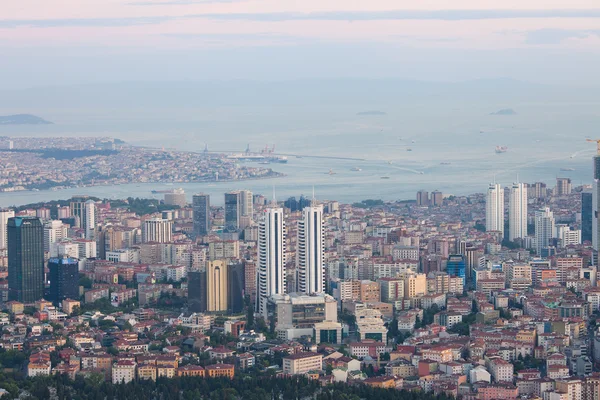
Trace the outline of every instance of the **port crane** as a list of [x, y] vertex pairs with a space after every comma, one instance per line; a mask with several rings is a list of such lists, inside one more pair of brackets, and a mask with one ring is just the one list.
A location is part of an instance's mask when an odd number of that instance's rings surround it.
[[587, 142], [595, 142], [597, 145], [597, 152], [599, 156], [600, 154], [600, 139], [586, 139]]

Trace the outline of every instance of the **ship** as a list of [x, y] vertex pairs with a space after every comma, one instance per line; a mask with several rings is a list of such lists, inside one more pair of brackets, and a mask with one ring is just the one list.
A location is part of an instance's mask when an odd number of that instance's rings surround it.
[[412, 148], [408, 148], [405, 150], [411, 152], [412, 150]]
[[498, 154], [504, 153], [508, 151], [508, 147], [506, 146], [496, 146], [495, 151]]
[[562, 168], [559, 170], [564, 171], [570, 171], [568, 172], [572, 171], [575, 171], [575, 169], [573, 168]]
[[358, 172], [362, 171], [362, 169], [357, 167], [355, 167], [350, 170], [352, 171]]
[[386, 176], [382, 176], [381, 179], [390, 179], [390, 177]]

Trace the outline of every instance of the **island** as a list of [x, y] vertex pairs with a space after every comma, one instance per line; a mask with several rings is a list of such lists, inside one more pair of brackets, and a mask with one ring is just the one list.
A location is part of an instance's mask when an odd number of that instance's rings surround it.
[[499, 115], [503, 116], [510, 115], [515, 115], [518, 113], [512, 109], [508, 108], [509, 109], [502, 109], [495, 112], [490, 113], [490, 115]]
[[372, 110], [371, 111], [367, 111], [359, 112], [355, 115], [362, 116], [378, 116], [387, 115], [387, 113], [382, 111]]
[[53, 122], [48, 121], [40, 117], [34, 115], [28, 114], [14, 114], [16, 115], [0, 116], [0, 125], [44, 125], [53, 124]]

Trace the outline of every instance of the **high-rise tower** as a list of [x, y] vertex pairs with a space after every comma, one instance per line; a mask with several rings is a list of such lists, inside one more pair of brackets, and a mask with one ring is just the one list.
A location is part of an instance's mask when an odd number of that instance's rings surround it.
[[193, 196], [192, 207], [193, 205], [193, 226], [194, 232], [197, 236], [201, 236], [206, 235], [210, 232], [211, 228], [210, 197], [208, 194], [204, 194], [200, 193]]
[[600, 228], [599, 217], [598, 215], [600, 211], [600, 153], [593, 157], [593, 167], [594, 169], [593, 174], [594, 182], [593, 180], [592, 202], [593, 210], [592, 215], [593, 219], [592, 226], [592, 242], [594, 250], [599, 251], [600, 249]]
[[238, 230], [240, 225], [240, 218], [242, 215], [242, 196], [240, 191], [235, 191], [231, 192], [225, 193], [225, 229], [230, 232]]
[[42, 222], [39, 218], [29, 217], [13, 217], [8, 220], [7, 229], [8, 243], [9, 299], [25, 303], [32, 303], [42, 298], [44, 294], [44, 235]]
[[270, 296], [276, 294], [285, 294], [286, 290], [286, 273], [285, 269], [286, 259], [285, 237], [286, 233], [283, 209], [275, 204], [265, 210], [259, 225], [258, 256], [257, 293], [257, 311], [263, 318], [267, 318], [267, 303]]
[[323, 293], [325, 289], [324, 254], [323, 213], [323, 205], [317, 205], [304, 208], [302, 215], [302, 219], [298, 222], [297, 237], [296, 263], [298, 278], [298, 291], [306, 294]]
[[78, 260], [64, 256], [60, 257], [48, 259], [48, 264], [49, 274], [48, 279], [50, 283], [49, 296], [48, 300], [58, 303], [66, 299], [74, 300], [79, 298], [79, 277]]
[[9, 218], [15, 217], [14, 210], [10, 209], [0, 209], [0, 249], [7, 249], [7, 225]]
[[535, 237], [536, 241], [535, 243], [536, 253], [540, 256], [542, 248], [548, 247], [550, 239], [553, 237], [555, 229], [555, 222], [553, 214], [547, 206], [545, 209], [539, 210], [535, 212]]
[[510, 190], [509, 209], [509, 240], [511, 241], [518, 238], [525, 238], [527, 235], [527, 212], [528, 208], [527, 197], [527, 185], [524, 183], [513, 183]]
[[504, 188], [499, 184], [494, 183], [489, 185], [486, 201], [486, 231], [497, 231], [502, 232], [502, 238], [504, 234]]

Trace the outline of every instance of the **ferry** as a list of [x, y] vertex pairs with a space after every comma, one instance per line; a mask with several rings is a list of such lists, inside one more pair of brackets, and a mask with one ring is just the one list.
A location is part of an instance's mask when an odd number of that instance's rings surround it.
[[562, 168], [559, 170], [563, 171], [567, 171], [565, 172], [570, 171], [568, 172], [572, 171], [575, 171], [575, 169], [573, 168]]
[[508, 147], [506, 146], [496, 146], [495, 151], [497, 154], [506, 153], [508, 151]]

